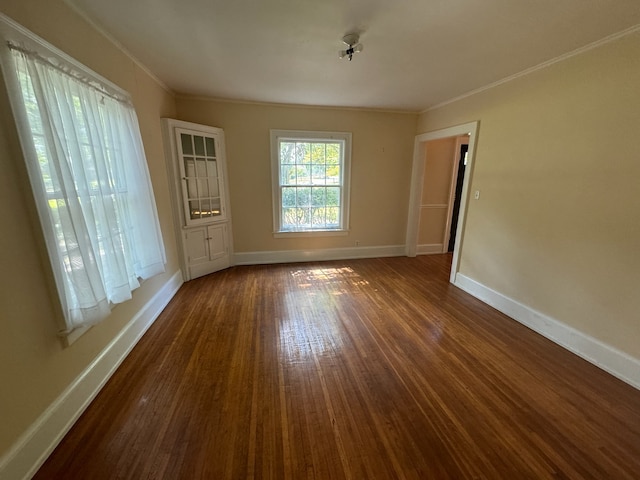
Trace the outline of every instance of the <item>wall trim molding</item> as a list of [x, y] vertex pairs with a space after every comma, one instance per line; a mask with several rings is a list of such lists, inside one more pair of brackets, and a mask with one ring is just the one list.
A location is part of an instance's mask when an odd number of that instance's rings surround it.
[[640, 360], [629, 355], [558, 320], [537, 311], [490, 288], [458, 272], [454, 284], [463, 290], [559, 345], [630, 385], [640, 390]]
[[614, 33], [603, 38], [543, 62], [539, 64], [516, 73], [476, 89], [467, 92], [429, 107], [419, 112], [420, 114], [424, 114], [428, 112], [445, 106], [494, 88], [501, 85], [544, 69], [548, 67], [589, 51], [600, 47], [640, 31], [640, 23], [619, 32]]
[[447, 208], [450, 206], [447, 204], [424, 204], [419, 207], [422, 209], [442, 209]]
[[70, 0], [63, 0], [66, 6], [70, 8], [73, 12], [82, 18], [82, 20], [88, 24], [111, 43], [143, 71], [159, 85], [164, 90], [175, 97], [175, 92], [153, 72], [127, 49], [127, 48], [102, 26], [91, 18], [86, 12], [81, 9]]
[[126, 357], [173, 297], [183, 283], [182, 272], [178, 269], [156, 293], [137, 313], [120, 332], [95, 358], [83, 371], [19, 438], [14, 444], [0, 459], [0, 479], [28, 479], [33, 476]]
[[441, 243], [437, 244], [421, 244], [417, 245], [417, 249], [416, 254], [418, 255], [443, 254], [444, 245]]
[[249, 100], [219, 97], [212, 97], [204, 95], [194, 95], [177, 92], [175, 95], [176, 100], [222, 103], [229, 103], [233, 104], [283, 108], [300, 109], [328, 110], [333, 111], [347, 111], [373, 113], [384, 113], [404, 115], [413, 115], [417, 116], [420, 112], [417, 110], [395, 109], [391, 109], [380, 107], [361, 107], [330, 105], [297, 104], [270, 102], [265, 101]]
[[270, 264], [337, 260], [350, 259], [384, 257], [401, 256], [405, 255], [405, 245], [389, 246], [355, 247], [323, 249], [301, 250], [262, 251], [252, 252], [236, 252], [234, 255], [234, 265], [241, 265]]

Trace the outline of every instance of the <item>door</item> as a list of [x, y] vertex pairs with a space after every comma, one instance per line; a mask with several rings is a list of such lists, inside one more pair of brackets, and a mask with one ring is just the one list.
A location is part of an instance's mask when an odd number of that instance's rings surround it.
[[467, 160], [468, 144], [462, 144], [460, 147], [457, 172], [454, 201], [450, 225], [450, 231], [447, 252], [453, 252], [455, 243], [459, 214], [463, 186], [464, 180], [464, 176]]

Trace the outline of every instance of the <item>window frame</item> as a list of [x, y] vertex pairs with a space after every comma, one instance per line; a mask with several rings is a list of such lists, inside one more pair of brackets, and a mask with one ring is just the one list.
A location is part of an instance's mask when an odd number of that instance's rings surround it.
[[[350, 193], [350, 179], [352, 136], [350, 132], [313, 131], [299, 130], [290, 130], [270, 129], [271, 154], [273, 233], [275, 238], [347, 235], [349, 231]], [[318, 141], [328, 142], [337, 141], [342, 144], [341, 177], [341, 182], [336, 186], [340, 187], [340, 209], [339, 214], [340, 220], [338, 228], [328, 228], [289, 230], [282, 228], [282, 196], [280, 150], [279, 145], [284, 141], [303, 142], [307, 141], [311, 142]]]

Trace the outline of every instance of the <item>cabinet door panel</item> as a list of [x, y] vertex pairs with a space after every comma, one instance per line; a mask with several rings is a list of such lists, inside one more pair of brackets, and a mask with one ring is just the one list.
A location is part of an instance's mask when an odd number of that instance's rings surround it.
[[193, 229], [189, 229], [185, 231], [186, 243], [186, 247], [188, 254], [188, 262], [190, 265], [207, 262], [209, 261], [209, 242], [206, 228], [197, 228]]
[[210, 259], [212, 260], [223, 257], [227, 254], [226, 239], [226, 225], [217, 225], [213, 226], [208, 226], [208, 233], [210, 240], [209, 246], [210, 250]]

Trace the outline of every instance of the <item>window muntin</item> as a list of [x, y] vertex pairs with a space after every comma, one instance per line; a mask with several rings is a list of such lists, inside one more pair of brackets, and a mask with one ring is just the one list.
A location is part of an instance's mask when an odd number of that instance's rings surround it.
[[282, 131], [272, 131], [272, 145], [274, 185], [274, 226], [276, 233], [315, 232], [339, 232], [347, 230], [348, 208], [348, 180], [350, 149], [350, 134], [344, 133]]

